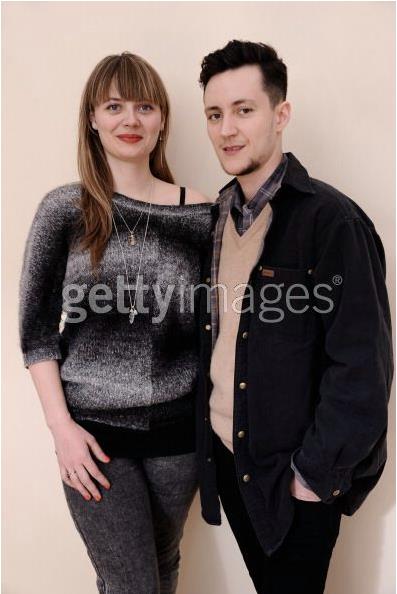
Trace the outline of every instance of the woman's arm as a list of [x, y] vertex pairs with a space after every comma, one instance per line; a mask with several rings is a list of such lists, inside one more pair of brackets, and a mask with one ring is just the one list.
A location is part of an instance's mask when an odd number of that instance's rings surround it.
[[97, 489], [88, 472], [106, 488], [108, 482], [100, 472], [90, 454], [90, 448], [97, 458], [104, 461], [109, 461], [92, 435], [85, 430], [71, 418], [67, 405], [60, 377], [59, 360], [62, 360], [61, 336], [59, 328], [62, 310], [62, 290], [69, 251], [69, 237], [76, 214], [72, 200], [79, 190], [72, 186], [64, 186], [49, 193], [41, 202], [36, 212], [25, 247], [23, 267], [20, 285], [20, 338], [25, 367], [29, 369], [43, 408], [46, 422], [52, 433], [62, 478], [65, 483], [78, 490], [85, 498], [90, 498], [89, 491], [95, 496], [100, 495]]
[[60, 378], [58, 363], [54, 359], [33, 364], [29, 368], [35, 387], [40, 399], [47, 425], [53, 436], [58, 462], [62, 479], [65, 483], [79, 491], [86, 500], [91, 499], [91, 494], [97, 501], [101, 499], [99, 491], [90, 476], [94, 477], [104, 488], [110, 488], [110, 483], [97, 466], [91, 455], [91, 451], [102, 463], [110, 461], [93, 436], [71, 418], [65, 399]]
[[49, 360], [36, 363], [30, 366], [29, 369], [32, 379], [41, 402], [47, 426], [51, 431], [61, 424], [64, 424], [71, 420], [71, 417], [66, 403], [60, 378], [58, 363], [54, 360]]

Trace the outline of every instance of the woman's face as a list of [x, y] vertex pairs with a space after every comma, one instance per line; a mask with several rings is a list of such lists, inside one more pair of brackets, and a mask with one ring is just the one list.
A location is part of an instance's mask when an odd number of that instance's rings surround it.
[[159, 106], [147, 101], [139, 102], [127, 101], [121, 98], [113, 84], [109, 91], [109, 99], [96, 107], [90, 118], [92, 127], [97, 130], [107, 158], [113, 158], [124, 161], [139, 161], [148, 159], [157, 142], [159, 134], [163, 127], [162, 115]]

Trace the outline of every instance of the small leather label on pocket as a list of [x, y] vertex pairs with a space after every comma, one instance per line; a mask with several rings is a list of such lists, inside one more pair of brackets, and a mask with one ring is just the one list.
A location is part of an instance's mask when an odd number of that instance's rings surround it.
[[275, 275], [275, 271], [270, 269], [263, 268], [261, 272], [262, 276], [265, 277], [269, 277], [273, 278]]

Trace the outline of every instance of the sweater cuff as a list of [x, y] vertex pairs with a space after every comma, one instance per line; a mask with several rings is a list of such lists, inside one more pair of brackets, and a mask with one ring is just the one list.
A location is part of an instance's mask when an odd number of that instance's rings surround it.
[[35, 348], [23, 353], [23, 360], [25, 368], [29, 368], [29, 366], [33, 364], [41, 361], [50, 360], [62, 360], [62, 355], [59, 348], [47, 346], [42, 347]]
[[301, 485], [307, 489], [308, 489], [312, 490], [310, 486], [305, 480], [297, 468], [294, 462], [294, 453], [291, 457], [291, 467], [294, 472], [296, 477], [301, 484]]

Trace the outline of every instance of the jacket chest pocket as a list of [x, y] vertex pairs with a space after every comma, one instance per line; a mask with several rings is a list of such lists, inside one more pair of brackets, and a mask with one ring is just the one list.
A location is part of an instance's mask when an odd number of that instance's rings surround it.
[[256, 285], [254, 293], [256, 323], [265, 330], [274, 341], [287, 340], [296, 342], [307, 340], [314, 336], [315, 318], [313, 307], [313, 291], [312, 270], [307, 268], [303, 269], [293, 269], [269, 266], [258, 263], [255, 280]]

